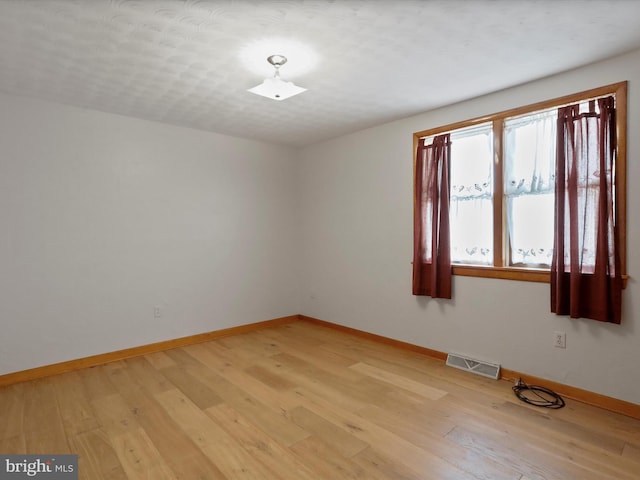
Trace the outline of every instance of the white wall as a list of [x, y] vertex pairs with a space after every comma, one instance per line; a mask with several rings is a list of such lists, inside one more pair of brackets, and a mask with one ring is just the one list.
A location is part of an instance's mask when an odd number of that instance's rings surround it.
[[[637, 381], [640, 362], [640, 323], [636, 317], [640, 311], [640, 257], [635, 253], [640, 245], [640, 224], [634, 214], [640, 206], [640, 145], [637, 134], [640, 128], [640, 50], [627, 55], [564, 74], [318, 144], [303, 150], [299, 174], [299, 193], [303, 212], [302, 235], [303, 314], [446, 352], [453, 351], [500, 363], [504, 367], [640, 404], [640, 389]], [[573, 320], [550, 314], [549, 284], [463, 277], [454, 277], [454, 298], [450, 302], [411, 296], [412, 224], [412, 136], [414, 132], [616, 82], [629, 79], [628, 192], [629, 214], [628, 222], [629, 272], [632, 278], [624, 294], [624, 315], [621, 327], [588, 320]], [[552, 335], [555, 330], [567, 331], [567, 349], [563, 350], [552, 347]]]
[[[0, 94], [0, 374], [144, 344], [298, 313], [296, 215], [294, 150], [251, 141]], [[162, 318], [154, 318], [153, 306], [161, 306]]]

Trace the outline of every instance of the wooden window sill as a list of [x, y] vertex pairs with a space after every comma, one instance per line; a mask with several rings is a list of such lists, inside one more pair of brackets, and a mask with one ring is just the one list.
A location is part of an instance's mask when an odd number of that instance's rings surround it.
[[[467, 265], [452, 265], [452, 275], [503, 279], [544, 283], [550, 283], [550, 271], [542, 269], [530, 269], [511, 267], [502, 267]], [[629, 275], [623, 275], [623, 288], [626, 288], [629, 279]]]
[[546, 283], [550, 283], [550, 272], [546, 270], [522, 269], [524, 268], [482, 266], [462, 265], [452, 265], [452, 271], [453, 275], [492, 278], [515, 280]]

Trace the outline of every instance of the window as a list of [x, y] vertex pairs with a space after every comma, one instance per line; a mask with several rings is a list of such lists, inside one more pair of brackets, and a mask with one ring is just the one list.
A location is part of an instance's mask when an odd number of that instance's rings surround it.
[[493, 265], [493, 229], [492, 225], [493, 209], [493, 183], [492, 179], [493, 151], [493, 136], [491, 123], [460, 129], [451, 133], [450, 192], [450, 228], [451, 258], [453, 263], [464, 264]]
[[414, 134], [414, 147], [423, 139], [428, 142], [437, 135], [449, 133], [451, 138], [449, 219], [450, 225], [450, 249], [453, 274], [548, 282], [554, 243], [554, 204], [557, 113], [560, 106], [578, 102], [587, 109], [590, 100], [613, 95], [616, 103], [617, 117], [617, 153], [615, 179], [616, 194], [615, 203], [621, 245], [619, 245], [623, 277], [626, 275], [626, 81], [588, 91]]

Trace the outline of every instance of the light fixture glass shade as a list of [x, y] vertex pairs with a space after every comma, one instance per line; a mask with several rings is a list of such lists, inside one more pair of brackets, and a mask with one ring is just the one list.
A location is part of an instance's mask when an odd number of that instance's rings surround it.
[[259, 85], [248, 90], [249, 92], [279, 101], [286, 99], [303, 92], [307, 89], [295, 85], [291, 82], [285, 81], [278, 77], [274, 77], [272, 78], [267, 78]]

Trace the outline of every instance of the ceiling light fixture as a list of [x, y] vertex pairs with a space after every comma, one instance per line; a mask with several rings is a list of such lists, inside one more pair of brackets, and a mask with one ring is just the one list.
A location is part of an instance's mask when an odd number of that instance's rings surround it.
[[249, 92], [279, 101], [289, 98], [307, 90], [290, 82], [281, 79], [279, 69], [288, 61], [285, 56], [276, 54], [268, 57], [267, 60], [275, 69], [273, 78], [267, 78], [259, 85], [248, 90]]

